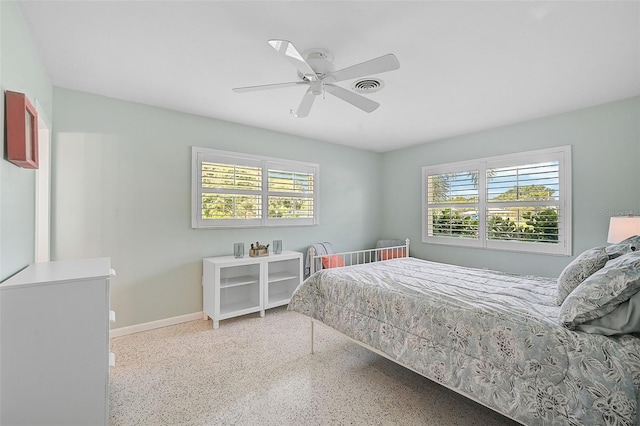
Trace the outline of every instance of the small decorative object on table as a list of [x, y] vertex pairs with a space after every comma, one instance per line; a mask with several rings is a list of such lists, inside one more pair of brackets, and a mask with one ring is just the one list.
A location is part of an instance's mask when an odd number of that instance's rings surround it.
[[244, 244], [242, 243], [234, 243], [234, 257], [236, 258], [240, 258], [244, 257]]
[[282, 240], [274, 240], [273, 243], [273, 253], [276, 254], [281, 254], [282, 252]]
[[269, 254], [268, 250], [269, 246], [269, 244], [265, 245], [261, 245], [258, 241], [254, 245], [252, 242], [249, 252], [249, 256], [251, 257], [268, 256]]

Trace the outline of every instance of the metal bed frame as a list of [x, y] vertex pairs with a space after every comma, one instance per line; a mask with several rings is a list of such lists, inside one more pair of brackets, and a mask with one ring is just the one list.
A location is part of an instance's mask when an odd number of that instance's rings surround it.
[[312, 245], [309, 249], [310, 263], [310, 273], [312, 274], [318, 270], [322, 269], [322, 259], [337, 256], [341, 257], [344, 264], [336, 267], [349, 266], [370, 263], [383, 260], [385, 258], [396, 258], [409, 257], [409, 253], [410, 239], [406, 237], [404, 245], [384, 247], [354, 251], [329, 254], [317, 254], [315, 249]]

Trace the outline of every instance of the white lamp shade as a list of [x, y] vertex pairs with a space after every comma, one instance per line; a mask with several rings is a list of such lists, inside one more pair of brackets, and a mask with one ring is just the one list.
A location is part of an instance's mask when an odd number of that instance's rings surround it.
[[609, 230], [607, 242], [612, 243], [618, 243], [632, 236], [640, 235], [640, 216], [623, 216], [619, 217], [611, 217], [610, 220]]

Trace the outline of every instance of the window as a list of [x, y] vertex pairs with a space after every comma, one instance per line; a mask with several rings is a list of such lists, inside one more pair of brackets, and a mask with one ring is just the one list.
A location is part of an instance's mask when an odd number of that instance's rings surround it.
[[318, 224], [318, 180], [319, 166], [314, 164], [193, 147], [192, 154], [192, 227], [196, 228], [313, 225]]
[[571, 153], [570, 146], [483, 159], [475, 161], [423, 167], [423, 220], [423, 242], [507, 250], [563, 255], [571, 255]]

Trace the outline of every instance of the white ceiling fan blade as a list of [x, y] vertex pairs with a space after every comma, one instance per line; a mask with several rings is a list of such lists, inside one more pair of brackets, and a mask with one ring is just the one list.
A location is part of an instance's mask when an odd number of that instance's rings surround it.
[[325, 84], [325, 90], [329, 93], [347, 102], [368, 113], [372, 112], [380, 106], [377, 102], [375, 102], [367, 98], [345, 89], [341, 87], [330, 84]]
[[319, 78], [315, 72], [302, 56], [292, 43], [286, 40], [269, 40], [268, 43], [279, 53], [283, 55], [290, 60], [302, 75], [312, 82]]
[[367, 61], [339, 70], [333, 72], [326, 75], [323, 80], [327, 82], [337, 82], [385, 72], [399, 69], [400, 65], [394, 54], [388, 54], [383, 56]]
[[303, 81], [298, 81], [296, 82], [291, 82], [270, 84], [262, 85], [241, 87], [237, 88], [233, 88], [232, 90], [237, 93], [241, 93], [255, 91], [272, 89], [288, 87], [305, 84], [307, 85], [310, 83]]
[[310, 87], [305, 94], [295, 114], [295, 118], [303, 118], [308, 116], [312, 106], [316, 97], [312, 92]]

